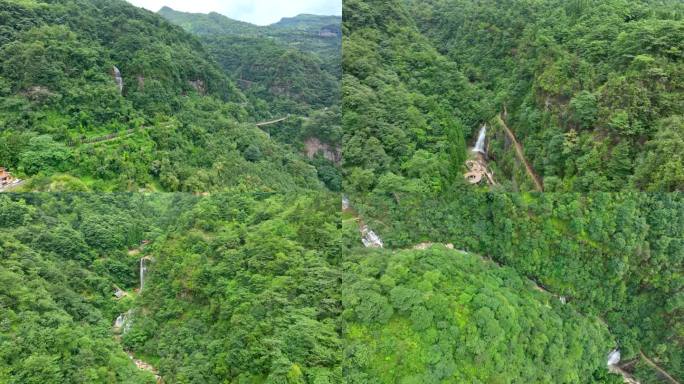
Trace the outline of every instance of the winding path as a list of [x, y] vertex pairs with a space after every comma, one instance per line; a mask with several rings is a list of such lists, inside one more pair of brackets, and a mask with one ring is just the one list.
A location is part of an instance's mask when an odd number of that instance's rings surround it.
[[[105, 135], [82, 139], [79, 141], [69, 143], [69, 146], [73, 147], [77, 144], [93, 144], [112, 141], [131, 136], [139, 130], [144, 131], [150, 127], [141, 126], [143, 127], [137, 128], [129, 129], [123, 132], [117, 132]], [[274, 120], [261, 122], [254, 124], [258, 127], [266, 126], [280, 122], [288, 119], [290, 115]]]
[[506, 124], [503, 119], [501, 115], [497, 115], [497, 121], [500, 123], [509, 139], [514, 143], [515, 151], [519, 159], [524, 165], [529, 176], [532, 180], [535, 185], [536, 190], [539, 192], [543, 192], [543, 185], [538, 175], [536, 174], [524, 155], [523, 149], [513, 133]]
[[256, 123], [256, 126], [259, 127], [274, 124], [285, 120], [289, 118], [290, 117], [288, 114], [288, 116], [273, 120], [269, 121], [259, 122], [261, 123]]
[[679, 382], [670, 375], [651, 360], [640, 350], [640, 354], [641, 358], [643, 358], [645, 362], [657, 371], [671, 383], [674, 384], [680, 384]]
[[[103, 142], [113, 141], [133, 135], [138, 129], [137, 128], [127, 130], [123, 133], [117, 132], [105, 135], [94, 137], [81, 139], [80, 141], [75, 142], [71, 141], [68, 145], [73, 148], [77, 144], [95, 144]], [[147, 127], [139, 127], [140, 131], [147, 129]]]

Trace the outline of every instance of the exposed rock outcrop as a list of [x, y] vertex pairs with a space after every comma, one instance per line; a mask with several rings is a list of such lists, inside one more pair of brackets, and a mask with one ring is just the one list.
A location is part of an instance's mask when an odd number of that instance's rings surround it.
[[309, 159], [314, 157], [317, 153], [321, 153], [325, 158], [332, 162], [336, 164], [340, 163], [342, 158], [341, 149], [337, 147], [332, 147], [328, 144], [321, 142], [317, 137], [310, 137], [305, 142], [306, 153]]
[[493, 175], [489, 170], [481, 154], [478, 153], [478, 159], [471, 159], [466, 161], [466, 166], [469, 171], [463, 175], [467, 181], [472, 184], [476, 184], [480, 183], [483, 179], [490, 185], [494, 185], [496, 184], [494, 180]]
[[206, 93], [206, 86], [203, 80], [199, 79], [196, 80], [188, 81], [191, 87], [201, 95], [205, 95]]
[[384, 244], [380, 237], [366, 225], [364, 223], [360, 228], [361, 235], [364, 246], [368, 248], [383, 248]]

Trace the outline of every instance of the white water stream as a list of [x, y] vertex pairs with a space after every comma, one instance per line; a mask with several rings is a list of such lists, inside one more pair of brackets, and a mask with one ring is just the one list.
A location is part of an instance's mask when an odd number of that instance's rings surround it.
[[113, 66], [113, 72], [114, 78], [120, 93], [123, 91], [123, 81], [121, 73], [119, 69], [115, 66]]
[[485, 146], [486, 134], [486, 125], [483, 125], [480, 130], [477, 141], [474, 148], [473, 147], [473, 152], [479, 152], [483, 154], [486, 154]]

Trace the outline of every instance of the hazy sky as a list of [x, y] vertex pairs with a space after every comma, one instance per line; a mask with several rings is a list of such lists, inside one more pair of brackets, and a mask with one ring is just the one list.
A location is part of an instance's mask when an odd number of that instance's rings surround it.
[[278, 21], [283, 17], [291, 17], [303, 13], [326, 15], [341, 15], [342, 0], [127, 0], [133, 4], [155, 12], [164, 6], [168, 6], [175, 10], [189, 12], [205, 13], [218, 12], [231, 18], [260, 25], [267, 25]]

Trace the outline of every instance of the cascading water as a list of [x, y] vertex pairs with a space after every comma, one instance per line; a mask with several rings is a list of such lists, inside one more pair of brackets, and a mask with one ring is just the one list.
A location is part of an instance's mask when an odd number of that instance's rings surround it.
[[479, 152], [484, 154], [486, 153], [485, 149], [486, 129], [486, 125], [483, 125], [479, 133], [477, 141], [474, 148], [473, 147], [473, 152]]
[[145, 258], [141, 258], [140, 261], [140, 268], [139, 266], [140, 273], [139, 271], [140, 277], [140, 290], [138, 291], [142, 292], [144, 284], [144, 277], [146, 270], [145, 261], [146, 259]]
[[619, 363], [621, 358], [621, 355], [619, 349], [613, 349], [609, 354], [607, 360], [607, 365], [609, 366], [613, 366]]
[[351, 207], [349, 198], [345, 195], [343, 195], [342, 200], [342, 210], [345, 211], [350, 209], [350, 207]]
[[121, 314], [116, 318], [114, 326], [117, 328], [122, 328], [124, 324], [125, 319], [125, 315], [123, 314]]
[[114, 77], [114, 78], [120, 93], [122, 92], [123, 88], [123, 81], [121, 73], [119, 69], [115, 66], [114, 65], [112, 69]]
[[119, 315], [116, 319], [114, 323], [114, 332], [117, 334], [125, 334], [129, 330], [131, 326], [131, 321], [133, 312], [130, 308], [128, 311]]

